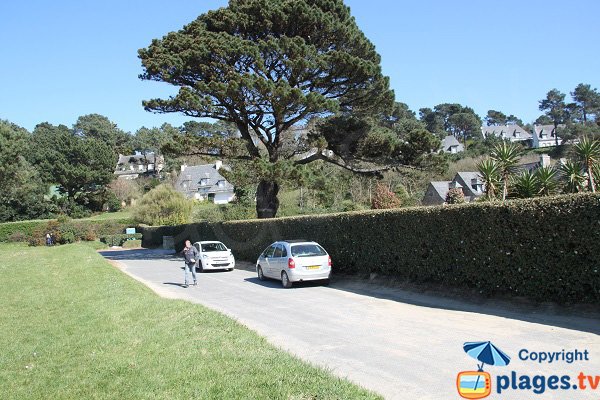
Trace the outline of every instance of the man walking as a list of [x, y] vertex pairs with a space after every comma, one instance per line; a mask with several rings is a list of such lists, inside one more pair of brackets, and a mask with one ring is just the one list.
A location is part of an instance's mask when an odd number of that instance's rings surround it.
[[185, 259], [184, 278], [184, 283], [183, 287], [188, 289], [188, 276], [189, 270], [191, 270], [193, 281], [193, 285], [196, 286], [197, 284], [196, 269], [196, 265], [199, 260], [198, 258], [199, 254], [198, 250], [191, 244], [190, 240], [186, 240], [184, 249], [183, 254]]

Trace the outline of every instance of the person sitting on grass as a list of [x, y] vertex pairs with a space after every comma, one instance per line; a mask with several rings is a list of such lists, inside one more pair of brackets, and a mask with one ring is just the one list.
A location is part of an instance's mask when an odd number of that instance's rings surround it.
[[188, 276], [189, 270], [191, 270], [193, 281], [193, 286], [197, 286], [196, 265], [199, 259], [198, 260], [199, 253], [197, 249], [192, 245], [190, 240], [185, 240], [185, 247], [183, 250], [183, 254], [185, 259], [184, 276], [184, 283], [183, 287], [185, 288], [189, 287], [188, 282]]

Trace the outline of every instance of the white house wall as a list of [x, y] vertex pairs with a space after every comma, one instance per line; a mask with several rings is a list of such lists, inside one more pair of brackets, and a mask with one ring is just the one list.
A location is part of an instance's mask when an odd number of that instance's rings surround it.
[[234, 193], [232, 192], [220, 192], [215, 194], [214, 201], [215, 204], [226, 204], [234, 200]]

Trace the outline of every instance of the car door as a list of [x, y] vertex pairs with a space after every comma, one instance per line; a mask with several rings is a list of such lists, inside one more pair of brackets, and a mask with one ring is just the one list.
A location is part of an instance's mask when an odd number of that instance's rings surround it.
[[281, 264], [283, 249], [283, 244], [276, 244], [274, 252], [273, 257], [269, 259], [270, 266], [272, 277], [277, 278], [281, 278], [282, 262]]
[[270, 247], [265, 250], [262, 257], [262, 261], [260, 262], [261, 268], [262, 266], [263, 274], [266, 276], [273, 277], [273, 273], [271, 270], [271, 264], [273, 261], [273, 256], [275, 251], [276, 245], [277, 244], [272, 244]]

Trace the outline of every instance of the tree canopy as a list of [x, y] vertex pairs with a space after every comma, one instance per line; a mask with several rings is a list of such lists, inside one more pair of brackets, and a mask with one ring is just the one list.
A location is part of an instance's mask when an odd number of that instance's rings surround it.
[[[286, 164], [300, 166], [320, 159], [358, 173], [371, 173], [403, 164], [399, 152], [404, 139], [388, 126], [381, 126], [384, 122], [405, 117], [411, 111], [401, 105], [393, 108], [394, 93], [389, 89], [388, 78], [382, 74], [379, 53], [358, 27], [347, 6], [340, 0], [231, 0], [228, 6], [202, 15], [182, 29], [152, 41], [149, 47], [138, 50], [144, 71], [140, 79], [165, 82], [179, 87], [178, 93], [167, 99], [151, 99], [143, 103], [146, 110], [159, 113], [179, 112], [192, 117], [206, 117], [233, 123], [237, 129], [237, 135], [223, 135], [205, 130], [180, 136], [179, 150], [193, 149], [193, 154], [227, 158], [231, 160], [265, 161], [274, 166]], [[277, 212], [279, 183], [271, 168], [271, 174], [260, 178], [257, 191], [257, 213], [259, 217], [273, 217]], [[298, 125], [308, 126], [315, 118], [325, 119], [325, 123], [313, 125], [309, 133], [293, 133]], [[355, 130], [343, 131], [350, 124]]]

